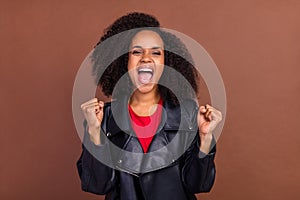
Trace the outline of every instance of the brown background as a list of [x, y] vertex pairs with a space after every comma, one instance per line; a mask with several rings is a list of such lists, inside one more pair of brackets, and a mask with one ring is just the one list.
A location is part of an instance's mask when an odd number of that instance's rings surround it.
[[97, 196], [82, 192], [75, 165], [81, 150], [80, 141], [73, 122], [71, 104], [73, 81], [82, 61], [98, 40], [104, 28], [120, 16], [130, 11], [142, 11], [156, 15], [164, 27], [183, 32], [198, 41], [210, 54], [219, 68], [226, 86], [228, 111], [224, 129], [218, 144], [218, 152], [216, 157], [217, 173], [216, 181], [211, 194], [199, 194], [199, 199], [220, 200], [258, 199], [263, 200], [299, 199], [300, 167], [299, 155], [300, 151], [300, 133], [299, 129], [300, 109], [300, 68], [300, 14], [300, 2], [295, 0], [204, 0], [182, 1], [178, 0], [158, 1], [142, 1], [118, 0], [100, 1], [50, 0], [2, 1], [0, 11], [1, 70], [0, 77], [1, 98], [0, 189], [0, 199], [6, 200], [21, 199], [41, 200], [61, 199], [102, 199]]

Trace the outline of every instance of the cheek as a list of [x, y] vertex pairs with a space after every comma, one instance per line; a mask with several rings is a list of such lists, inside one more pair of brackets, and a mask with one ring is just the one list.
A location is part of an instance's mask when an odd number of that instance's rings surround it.
[[160, 66], [159, 71], [159, 76], [161, 77], [162, 74], [164, 70], [164, 66], [162, 66], [164, 65]]
[[128, 62], [127, 66], [128, 70], [132, 69], [136, 67], [137, 58], [134, 57], [129, 55], [128, 60]]
[[164, 65], [165, 64], [161, 63], [160, 64], [157, 68], [157, 73], [156, 74], [159, 79], [160, 79], [163, 73], [164, 69]]
[[164, 57], [162, 56], [163, 57], [159, 59], [157, 63], [159, 64], [159, 71], [161, 75], [164, 69]]
[[129, 71], [132, 67], [132, 59], [129, 55], [128, 60], [127, 66], [128, 70]]

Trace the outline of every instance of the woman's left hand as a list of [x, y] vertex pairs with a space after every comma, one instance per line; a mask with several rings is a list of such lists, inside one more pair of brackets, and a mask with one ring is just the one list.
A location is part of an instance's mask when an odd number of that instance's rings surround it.
[[200, 150], [204, 152], [204, 153], [208, 153], [210, 149], [209, 149], [212, 138], [212, 133], [213, 131], [222, 119], [222, 113], [218, 110], [211, 106], [207, 104], [205, 105], [207, 106], [200, 106], [198, 114], [198, 122], [199, 132], [201, 140], [201, 145]]
[[207, 104], [206, 106], [200, 106], [200, 108], [198, 114], [198, 125], [200, 133], [205, 135], [206, 134], [210, 134], [215, 128], [222, 119], [222, 113], [218, 110], [211, 106]]

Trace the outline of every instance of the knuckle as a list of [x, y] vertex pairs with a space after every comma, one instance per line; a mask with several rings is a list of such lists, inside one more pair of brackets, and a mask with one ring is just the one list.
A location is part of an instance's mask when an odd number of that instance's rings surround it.
[[93, 110], [94, 109], [90, 107], [86, 109], [88, 113], [89, 112], [92, 112]]

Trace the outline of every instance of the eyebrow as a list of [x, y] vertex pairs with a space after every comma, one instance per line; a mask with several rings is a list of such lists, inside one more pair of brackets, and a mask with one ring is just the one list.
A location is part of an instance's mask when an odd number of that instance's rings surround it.
[[[135, 48], [139, 48], [143, 49], [143, 47], [138, 45], [134, 45], [136, 46], [131, 47], [131, 49]], [[155, 46], [150, 49], [161, 49], [163, 48], [159, 46]]]

